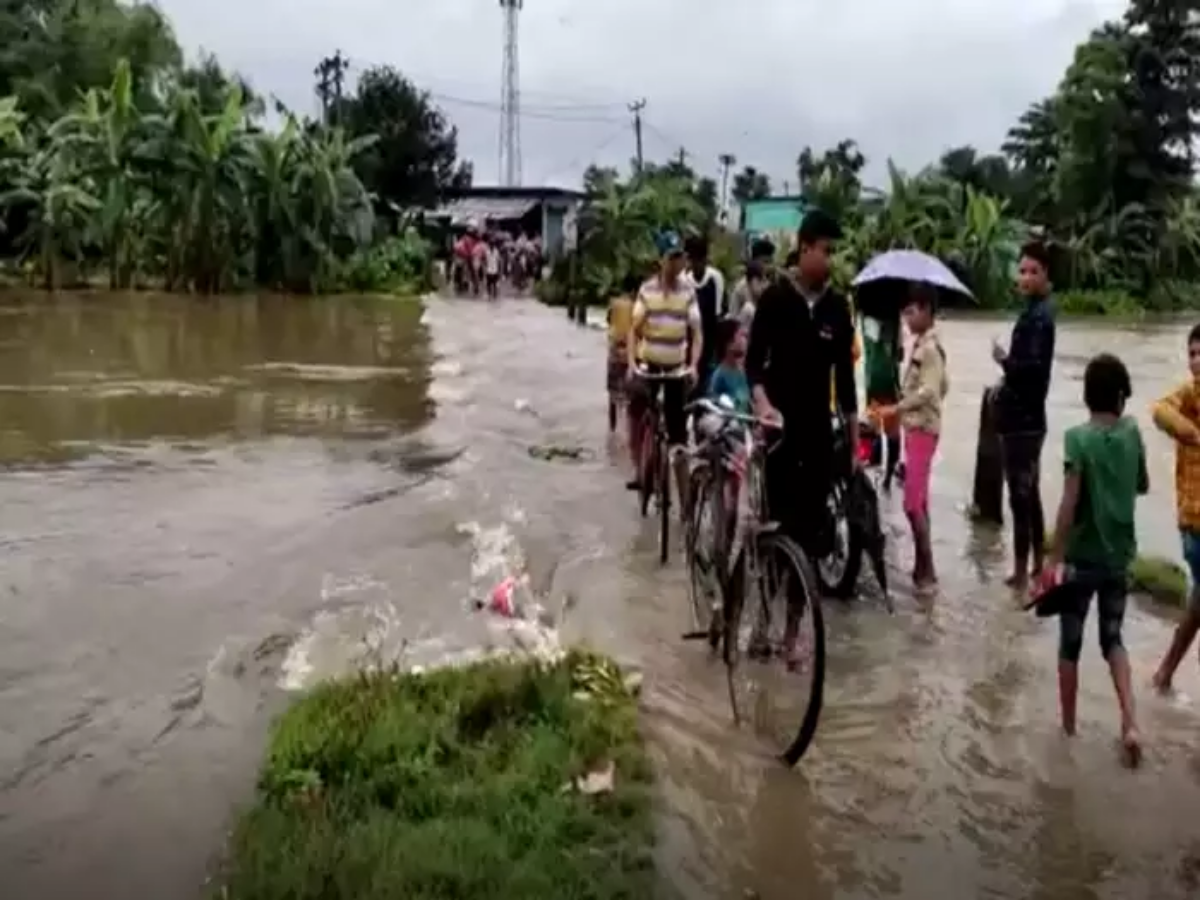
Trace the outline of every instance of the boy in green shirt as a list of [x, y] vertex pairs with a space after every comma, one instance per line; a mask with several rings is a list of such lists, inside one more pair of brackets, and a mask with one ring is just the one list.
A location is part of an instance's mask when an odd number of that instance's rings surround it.
[[1121, 636], [1127, 591], [1127, 571], [1136, 554], [1135, 513], [1136, 499], [1149, 489], [1143, 440], [1135, 420], [1122, 414], [1131, 393], [1130, 375], [1117, 357], [1104, 353], [1089, 361], [1084, 375], [1084, 398], [1090, 414], [1089, 421], [1066, 431], [1064, 446], [1065, 482], [1050, 551], [1040, 584], [1043, 591], [1065, 580], [1064, 588], [1075, 588], [1064, 594], [1060, 611], [1059, 686], [1062, 727], [1069, 736], [1075, 733], [1079, 659], [1083, 642], [1085, 621], [1092, 596], [1096, 595], [1100, 649], [1109, 666], [1121, 714], [1121, 738], [1128, 764], [1137, 765], [1141, 755], [1141, 741], [1137, 726], [1129, 661]]

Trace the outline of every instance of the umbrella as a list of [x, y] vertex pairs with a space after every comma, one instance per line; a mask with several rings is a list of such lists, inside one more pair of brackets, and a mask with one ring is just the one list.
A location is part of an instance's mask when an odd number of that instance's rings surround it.
[[936, 258], [923, 252], [912, 250], [891, 250], [875, 256], [854, 279], [853, 286], [858, 288], [883, 282], [918, 282], [973, 298], [972, 293], [946, 265]]

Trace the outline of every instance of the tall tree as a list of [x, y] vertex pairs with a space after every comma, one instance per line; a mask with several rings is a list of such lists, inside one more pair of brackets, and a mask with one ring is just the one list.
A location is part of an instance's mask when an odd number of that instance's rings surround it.
[[1052, 97], [1033, 104], [1009, 131], [1001, 149], [1011, 163], [1012, 177], [1011, 192], [1016, 213], [1032, 221], [1046, 223], [1053, 211], [1052, 187], [1061, 156], [1060, 132], [1058, 126], [1058, 97]]
[[762, 199], [769, 197], [771, 193], [771, 185], [769, 177], [766, 173], [760, 172], [756, 167], [747, 165], [735, 175], [732, 182], [731, 194], [735, 201], [741, 203], [751, 200]]
[[352, 136], [378, 135], [378, 141], [355, 159], [355, 169], [366, 188], [381, 198], [401, 206], [434, 204], [448, 191], [470, 186], [471, 168], [457, 159], [457, 131], [430, 99], [428, 93], [419, 90], [395, 69], [387, 66], [370, 68], [362, 74], [354, 94], [344, 101], [340, 110], [341, 123]]
[[1131, 79], [1129, 84], [1132, 144], [1147, 172], [1143, 201], [1156, 215], [1164, 213], [1169, 200], [1189, 187], [1192, 178], [1197, 117], [1200, 113], [1200, 3], [1195, 0], [1133, 0], [1125, 16], [1126, 45]]
[[807, 202], [823, 209], [836, 217], [846, 216], [856, 210], [861, 194], [861, 176], [866, 160], [853, 139], [845, 139], [818, 155], [811, 147], [804, 147], [796, 161], [801, 194]]

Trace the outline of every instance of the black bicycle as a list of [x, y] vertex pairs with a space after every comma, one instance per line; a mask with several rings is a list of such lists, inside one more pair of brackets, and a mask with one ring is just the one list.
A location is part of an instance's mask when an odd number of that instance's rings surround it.
[[[799, 762], [815, 736], [822, 706], [826, 648], [822, 609], [816, 576], [805, 552], [768, 517], [765, 489], [765, 460], [770, 448], [758, 438], [758, 432], [780, 434], [781, 425], [735, 412], [726, 397], [722, 403], [704, 399], [691, 404], [699, 437], [691, 459], [687, 545], [694, 629], [683, 637], [690, 640], [704, 640], [721, 653], [726, 667], [730, 701], [736, 723], [752, 720], [758, 732], [765, 732], [781, 746], [780, 757], [789, 767]], [[802, 700], [803, 710], [776, 708], [795, 698]], [[807, 690], [800, 690], [797, 677], [806, 671], [812, 678]], [[807, 654], [800, 643], [807, 624], [812, 640]], [[750, 698], [741, 694], [749, 686]]]
[[636, 367], [634, 371], [639, 381], [643, 382], [646, 389], [645, 408], [641, 418], [641, 446], [639, 450], [638, 480], [640, 510], [643, 517], [648, 515], [651, 498], [656, 501], [659, 518], [660, 562], [665, 565], [669, 557], [672, 466], [665, 417], [662, 412], [659, 386], [666, 382], [684, 380], [689, 370], [681, 368], [665, 372], [653, 372], [643, 367]]
[[816, 574], [824, 596], [847, 600], [854, 596], [859, 582], [864, 558], [869, 560], [889, 612], [893, 611], [885, 563], [886, 538], [883, 530], [877, 493], [874, 485], [863, 469], [854, 465], [854, 457], [859, 454], [859, 447], [850, 447], [844, 417], [835, 414], [831, 423], [834, 444], [833, 455], [835, 466], [827, 500], [828, 515], [833, 529], [830, 553], [816, 562]]

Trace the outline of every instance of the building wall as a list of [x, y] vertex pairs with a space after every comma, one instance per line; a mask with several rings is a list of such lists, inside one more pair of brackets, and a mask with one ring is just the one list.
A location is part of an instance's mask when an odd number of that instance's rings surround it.
[[578, 207], [578, 201], [546, 201], [543, 205], [542, 237], [543, 249], [548, 258], [558, 257], [563, 251], [564, 235], [563, 224], [568, 211], [571, 207]]

